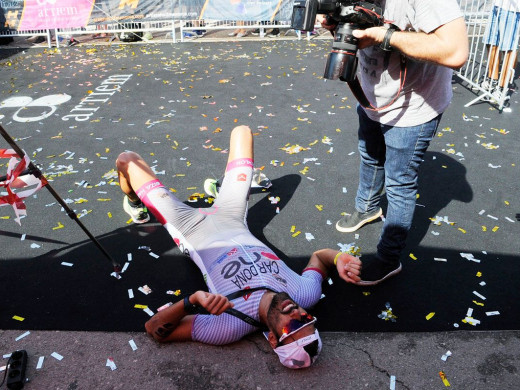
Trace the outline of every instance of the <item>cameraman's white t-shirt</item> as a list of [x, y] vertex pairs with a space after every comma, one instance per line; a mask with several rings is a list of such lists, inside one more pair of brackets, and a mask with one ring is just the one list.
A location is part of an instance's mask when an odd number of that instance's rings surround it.
[[[421, 62], [408, 58], [406, 68], [406, 82], [396, 101], [386, 108], [380, 111], [365, 110], [369, 118], [383, 124], [404, 127], [420, 125], [436, 117], [446, 109], [452, 97], [452, 70], [446, 67], [426, 62]], [[358, 75], [363, 89], [370, 102], [376, 107], [385, 107], [396, 97], [402, 76], [399, 52], [385, 52], [377, 46], [373, 46], [358, 51], [359, 61]], [[457, 0], [384, 0], [380, 2], [384, 10], [384, 18], [396, 25], [403, 31], [412, 31], [428, 33], [447, 23], [463, 16], [459, 6]]]

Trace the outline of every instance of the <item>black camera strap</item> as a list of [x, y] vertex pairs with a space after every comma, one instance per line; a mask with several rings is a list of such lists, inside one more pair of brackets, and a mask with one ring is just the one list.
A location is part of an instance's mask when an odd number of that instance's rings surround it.
[[[373, 111], [379, 111], [388, 107], [396, 101], [404, 86], [406, 79], [406, 65], [407, 61], [404, 55], [400, 54], [400, 86], [395, 97], [393, 98], [391, 102], [383, 106], [378, 108], [373, 106], [368, 99], [365, 94], [362, 88], [357, 76], [351, 81], [346, 81], [355, 97], [363, 108]], [[387, 56], [391, 56], [391, 52], [387, 52]], [[388, 60], [385, 58], [385, 62]]]
[[[240, 311], [233, 308], [229, 308], [224, 312], [234, 316], [255, 327], [262, 329], [267, 329], [266, 325], [244, 313]], [[232, 293], [225, 297], [230, 301], [235, 299], [252, 293], [261, 290], [266, 290], [271, 291], [277, 293], [277, 291], [265, 286], [258, 287], [239, 290]], [[200, 307], [196, 312], [196, 314], [209, 314], [204, 308]]]

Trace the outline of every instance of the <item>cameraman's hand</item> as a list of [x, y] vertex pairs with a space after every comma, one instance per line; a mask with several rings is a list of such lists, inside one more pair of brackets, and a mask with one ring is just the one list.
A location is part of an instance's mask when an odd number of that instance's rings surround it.
[[383, 41], [387, 30], [385, 27], [373, 27], [363, 30], [355, 30], [352, 32], [353, 36], [359, 39], [358, 49], [363, 49], [370, 46], [380, 45]]
[[203, 291], [198, 291], [190, 296], [189, 301], [193, 304], [198, 305], [202, 307], [211, 314], [218, 315], [224, 313], [227, 309], [231, 308], [235, 305], [231, 302], [224, 296], [220, 294], [214, 294]]

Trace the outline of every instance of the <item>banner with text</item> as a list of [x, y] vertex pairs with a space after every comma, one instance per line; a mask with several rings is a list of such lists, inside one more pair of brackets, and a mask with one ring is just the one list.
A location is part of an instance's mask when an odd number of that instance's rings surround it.
[[85, 27], [88, 23], [93, 5], [93, 0], [24, 0], [23, 11], [18, 28], [19, 31], [30, 30], [41, 30], [57, 28], [64, 28]]
[[293, 0], [24, 0], [0, 0], [0, 29], [5, 28], [22, 31], [27, 30], [38, 30], [60, 28], [77, 28], [89, 25], [145, 21], [176, 20], [193, 20], [204, 19], [234, 21], [259, 21], [290, 20], [292, 12]]

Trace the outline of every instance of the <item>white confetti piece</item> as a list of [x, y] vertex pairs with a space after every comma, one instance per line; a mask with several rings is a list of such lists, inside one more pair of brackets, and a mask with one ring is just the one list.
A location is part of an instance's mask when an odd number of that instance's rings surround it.
[[109, 275], [115, 277], [116, 279], [120, 279], [122, 278], [120, 274], [117, 272], [113, 272]]
[[143, 309], [143, 311], [149, 315], [151, 318], [154, 314], [154, 313], [151, 309], [147, 308]]
[[494, 216], [488, 214], [487, 217], [488, 217], [494, 220], [498, 220], [498, 218]]
[[310, 241], [316, 238], [312, 235], [313, 234], [307, 232], [306, 234], [305, 232], [305, 236], [308, 241]]
[[450, 357], [452, 355], [451, 351], [447, 351], [443, 356], [442, 354], [441, 360], [446, 361], [448, 357]]
[[41, 369], [43, 365], [44, 358], [45, 358], [44, 356], [40, 356], [37, 363], [36, 369]]
[[127, 256], [128, 261], [132, 261], [132, 253], [128, 253]]
[[60, 361], [63, 359], [63, 356], [56, 352], [53, 352], [51, 355], [51, 356]]
[[470, 253], [460, 253], [460, 256], [470, 261], [471, 261], [475, 262], [480, 263], [480, 260], [475, 258], [474, 259], [474, 255]]
[[130, 341], [129, 339], [129, 343], [133, 351], [137, 350], [138, 349], [136, 345], [136, 344], [132, 338]]
[[481, 286], [485, 286], [486, 284], [487, 283], [483, 281], [478, 284]]
[[22, 233], [21, 240], [22, 241], [24, 241], [26, 237], [26, 236], [25, 232], [23, 235]]
[[128, 293], [129, 299], [130, 299], [134, 298], [134, 294], [132, 289], [128, 289]]
[[121, 273], [124, 273], [127, 269], [129, 265], [129, 262], [126, 262], [123, 267], [121, 271]]
[[467, 314], [466, 315], [467, 317], [471, 317], [473, 313], [473, 308], [468, 308]]
[[35, 243], [32, 243], [30, 247], [32, 248], [30, 249], [36, 249], [41, 247], [41, 246]]
[[435, 261], [446, 262], [447, 262], [447, 259], [443, 258], [434, 258]]
[[15, 341], [18, 341], [27, 336], [30, 334], [30, 331], [28, 331], [15, 338]]
[[487, 317], [488, 316], [491, 316], [500, 315], [499, 311], [489, 311], [491, 312], [486, 312]]
[[393, 374], [390, 378], [390, 390], [395, 390], [396, 378]]
[[147, 285], [142, 286], [137, 289], [143, 293], [143, 294], [147, 295], [151, 293], [152, 292], [151, 288]]
[[116, 367], [115, 363], [112, 358], [108, 358], [106, 364], [107, 367], [111, 367], [109, 368], [113, 371], [117, 369], [117, 365]]
[[501, 165], [496, 165], [496, 166], [490, 163], [489, 162], [488, 167], [495, 169], [500, 168], [501, 168]]
[[66, 262], [62, 262], [61, 265], [71, 267], [73, 266], [73, 263]]
[[473, 291], [473, 294], [480, 298], [480, 299], [485, 300], [486, 300], [486, 297], [485, 297], [476, 291]]
[[160, 256], [152, 252], [149, 252], [149, 255], [152, 257], [156, 258], [156, 259], [160, 257]]

